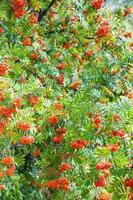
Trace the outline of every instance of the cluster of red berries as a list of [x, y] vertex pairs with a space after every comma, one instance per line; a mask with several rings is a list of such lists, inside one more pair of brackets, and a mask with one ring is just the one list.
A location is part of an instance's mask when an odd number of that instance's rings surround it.
[[112, 162], [111, 164], [108, 160], [104, 161], [103, 161], [96, 164], [96, 169], [101, 170], [108, 169], [112, 166]]
[[38, 96], [32, 96], [34, 95], [30, 96], [29, 95], [28, 99], [31, 106], [36, 106], [38, 104], [39, 100]]
[[4, 165], [8, 166], [8, 167], [5, 172], [3, 172], [2, 171], [1, 176], [2, 178], [5, 174], [9, 176], [13, 176], [15, 169], [15, 165], [13, 164], [14, 160], [12, 157], [6, 157], [2, 159], [1, 163]]
[[63, 127], [59, 128], [58, 128], [55, 130], [56, 134], [61, 135], [62, 134], [66, 134], [67, 130]]
[[3, 165], [9, 165], [13, 164], [14, 160], [12, 157], [6, 157], [4, 158], [3, 158], [1, 162], [2, 162]]
[[36, 52], [35, 52], [31, 54], [30, 57], [35, 60], [37, 60], [39, 58], [39, 54]]
[[35, 157], [39, 157], [41, 154], [40, 148], [39, 150], [38, 148], [34, 151], [33, 156]]
[[106, 186], [106, 180], [104, 176], [103, 175], [99, 175], [98, 179], [95, 183], [96, 187], [102, 187]]
[[25, 144], [28, 145], [33, 144], [35, 142], [35, 138], [32, 136], [24, 136], [20, 138], [20, 142], [23, 146]]
[[15, 18], [20, 18], [26, 14], [26, 12], [25, 7], [27, 2], [25, 1], [27, 0], [14, 0], [13, 3], [13, 9]]
[[61, 189], [66, 190], [70, 190], [70, 182], [66, 179], [68, 178], [63, 177], [61, 178], [56, 180], [52, 180], [47, 183], [48, 188], [55, 189]]
[[62, 47], [65, 49], [68, 49], [72, 46], [68, 43], [63, 43]]
[[53, 142], [58, 143], [62, 143], [65, 135], [67, 131], [65, 128], [61, 127], [62, 128], [57, 128], [55, 131], [57, 135], [58, 136], [53, 137], [52, 140]]
[[59, 121], [59, 120], [58, 116], [55, 115], [51, 115], [49, 118], [49, 124], [53, 125], [58, 123]]
[[125, 186], [128, 187], [132, 188], [133, 190], [133, 178], [129, 178], [131, 179], [126, 179], [125, 182]]
[[57, 102], [54, 104], [54, 105], [57, 110], [62, 110], [63, 109], [63, 105], [61, 103]]
[[29, 123], [25, 122], [19, 122], [17, 125], [18, 128], [22, 131], [29, 131], [31, 127], [31, 125]]
[[0, 114], [6, 117], [11, 117], [13, 112], [12, 108], [8, 108], [5, 106], [1, 106], [0, 109]]
[[0, 28], [0, 34], [5, 32], [4, 31], [4, 30], [1, 26]]
[[124, 137], [126, 133], [124, 130], [121, 130], [117, 131], [119, 130], [114, 130], [112, 133], [113, 136]]
[[116, 152], [120, 147], [120, 143], [115, 143], [117, 144], [108, 144], [108, 146], [107, 146], [111, 152]]
[[4, 190], [5, 189], [5, 185], [1, 184], [0, 185], [0, 190]]
[[99, 129], [102, 122], [102, 119], [100, 114], [96, 114], [94, 117], [93, 124], [94, 122], [94, 127], [98, 129], [98, 127]]
[[92, 50], [89, 50], [85, 51], [85, 56], [88, 58], [90, 58], [93, 53], [93, 51]]
[[64, 75], [65, 74], [61, 73], [56, 77], [55, 78], [55, 79], [59, 85], [62, 85], [64, 81]]
[[74, 90], [78, 90], [81, 84], [81, 80], [76, 80], [78, 81], [75, 81], [70, 84], [70, 88]]
[[96, 32], [96, 36], [97, 35], [101, 37], [107, 36], [110, 32], [111, 31], [110, 26], [108, 22], [103, 22], [100, 26]]
[[88, 143], [87, 141], [82, 139], [78, 139], [78, 140], [71, 142], [70, 145], [73, 149], [81, 149], [85, 147]]
[[[18, 97], [17, 99], [15, 99], [11, 107], [9, 107], [9, 108], [3, 105], [4, 106], [0, 106], [0, 114], [4, 116], [5, 117], [10, 118], [12, 115], [13, 114], [17, 112], [17, 109], [15, 108], [21, 108], [21, 101]], [[4, 100], [6, 98], [0, 94], [0, 102]]]
[[[5, 105], [1, 106], [0, 107], [0, 115], [2, 115], [2, 116], [7, 118], [11, 118], [13, 114], [14, 114], [18, 111], [17, 110], [16, 108], [20, 108], [21, 106], [21, 102], [19, 98], [16, 98], [13, 103], [10, 107], [6, 107]], [[4, 130], [8, 122], [9, 121], [4, 119], [0, 121], [0, 132], [1, 134]], [[0, 92], [0, 102], [3, 102], [6, 98], [4, 93], [2, 92]]]
[[59, 170], [62, 174], [63, 172], [71, 170], [73, 167], [68, 163], [62, 163], [59, 169]]
[[56, 67], [58, 70], [62, 70], [66, 68], [66, 63], [62, 62], [63, 63], [59, 63]]
[[15, 169], [15, 165], [13, 164], [6, 170], [6, 174], [9, 176], [13, 176]]
[[92, 7], [98, 10], [98, 9], [102, 8], [103, 4], [104, 4], [104, 0], [94, 0], [92, 3]]
[[13, 103], [15, 107], [20, 108], [21, 108], [22, 104], [21, 103], [21, 99], [20, 98], [16, 98]]
[[64, 136], [65, 135], [58, 135], [60, 136], [56, 136], [52, 138], [52, 141], [56, 143], [60, 143], [59, 144], [63, 142]]
[[32, 42], [31, 44], [31, 38], [30, 37], [26, 37], [22, 42], [23, 46], [31, 46]]
[[29, 17], [30, 24], [37, 24], [38, 23], [38, 19], [36, 15], [33, 13], [31, 13]]
[[6, 75], [9, 69], [9, 67], [5, 64], [0, 64], [0, 76], [2, 76]]

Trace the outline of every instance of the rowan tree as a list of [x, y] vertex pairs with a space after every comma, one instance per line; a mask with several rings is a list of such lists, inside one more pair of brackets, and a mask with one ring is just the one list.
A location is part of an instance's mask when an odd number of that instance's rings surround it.
[[115, 9], [111, 10], [106, 0], [49, 0], [45, 1], [41, 0], [1, 0], [0, 7], [0, 199], [5, 200], [89, 200], [133, 200], [133, 178], [132, 147], [133, 98], [132, 55], [133, 42], [132, 37], [132, 1], [128, 0]]

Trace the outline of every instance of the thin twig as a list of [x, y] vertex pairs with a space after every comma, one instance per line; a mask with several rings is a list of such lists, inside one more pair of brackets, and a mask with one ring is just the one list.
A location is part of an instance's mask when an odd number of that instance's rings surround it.
[[46, 8], [48, 9], [41, 9], [39, 13], [38, 20], [39, 21], [41, 21], [43, 18], [47, 13], [56, 1], [57, 0], [52, 0], [48, 7]]

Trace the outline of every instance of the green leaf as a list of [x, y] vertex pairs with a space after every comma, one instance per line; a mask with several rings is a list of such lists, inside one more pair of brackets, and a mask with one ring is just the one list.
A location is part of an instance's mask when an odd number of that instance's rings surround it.
[[122, 168], [128, 165], [130, 162], [129, 158], [126, 156], [125, 155], [123, 152], [118, 152], [117, 155], [114, 156], [114, 162], [117, 167]]
[[22, 153], [15, 155], [14, 159], [15, 161], [15, 163], [18, 167], [24, 165], [25, 161], [24, 154], [20, 154]]
[[97, 147], [94, 152], [94, 156], [95, 155], [99, 157], [108, 157], [110, 154], [110, 150], [106, 147]]

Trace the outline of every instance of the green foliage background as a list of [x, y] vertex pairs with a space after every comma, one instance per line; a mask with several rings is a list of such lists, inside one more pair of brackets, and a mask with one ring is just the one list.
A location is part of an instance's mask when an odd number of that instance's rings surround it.
[[[0, 152], [1, 159], [6, 156], [10, 156], [14, 157], [16, 169], [12, 177], [5, 176], [0, 182], [6, 186], [6, 190], [0, 191], [0, 198], [3, 200], [42, 200], [48, 199], [59, 200], [91, 200], [96, 199], [101, 192], [108, 192], [112, 194], [112, 200], [128, 200], [131, 189], [124, 187], [124, 179], [133, 177], [133, 173], [129, 167], [132, 163], [132, 147], [133, 113], [132, 100], [128, 95], [132, 90], [133, 77], [132, 68], [132, 49], [130, 45], [133, 39], [124, 37], [123, 32], [132, 32], [132, 14], [127, 17], [122, 16], [126, 6], [132, 6], [132, 1], [126, 1], [118, 8], [112, 12], [108, 6], [96, 11], [91, 5], [91, 0], [69, 0], [55, 1], [50, 9], [50, 1], [37, 0], [27, 1], [26, 9], [27, 13], [25, 16], [19, 19], [15, 19], [13, 13], [13, 1], [2, 0], [0, 3], [0, 27], [4, 28], [4, 33], [0, 35], [0, 62], [3, 63], [6, 59], [10, 68], [8, 75], [0, 77], [0, 90], [5, 93], [6, 99], [0, 105], [10, 107], [15, 98], [22, 98], [22, 107], [9, 119], [8, 124], [4, 131], [0, 136]], [[30, 184], [31, 181], [42, 183], [58, 178], [58, 169], [62, 162], [67, 162], [73, 165], [74, 169], [65, 173], [60, 176], [66, 176], [71, 183], [71, 187], [70, 191], [54, 190], [49, 190], [46, 186], [42, 189]], [[111, 173], [108, 185], [104, 188], [96, 188], [94, 184], [98, 177], [99, 171], [95, 168], [96, 163], [104, 159], [110, 160], [112, 164]], [[51, 140], [55, 136], [55, 127], [49, 125], [48, 120], [53, 113], [60, 117], [60, 121], [56, 126], [56, 128], [63, 127], [67, 128], [67, 133], [62, 144], [56, 144]], [[101, 15], [104, 20], [108, 20], [111, 27], [111, 33], [106, 37], [100, 38], [100, 42], [96, 42], [96, 31], [100, 24], [96, 22], [97, 14]], [[90, 145], [82, 149], [75, 152], [70, 146], [71, 142], [80, 138], [89, 141]], [[47, 11], [41, 20], [37, 24], [29, 25], [29, 17], [32, 12], [38, 17], [42, 8]], [[88, 116], [90, 112], [93, 116], [100, 113], [102, 117], [102, 123], [99, 129], [96, 129]], [[18, 142], [22, 136], [28, 134], [35, 137], [35, 144], [31, 145], [22, 145]], [[28, 133], [24, 133], [17, 128], [18, 121], [28, 121], [32, 127]], [[35, 95], [39, 97], [39, 102], [34, 108], [27, 102], [28, 95]], [[124, 138], [114, 137], [110, 134], [114, 130], [123, 130], [127, 133]], [[113, 153], [106, 147], [110, 144], [115, 144], [119, 142], [121, 143], [120, 149]], [[29, 36], [31, 37], [32, 45], [28, 47], [22, 45], [22, 41]], [[71, 88], [71, 83], [81, 80], [80, 88], [76, 91]], [[56, 77], [63, 73], [65, 78], [62, 85], [57, 84]], [[64, 106], [62, 111], [55, 110], [54, 103], [58, 101]], [[66, 63], [67, 67], [61, 71], [55, 67], [61, 62]], [[40, 158], [34, 157], [33, 153], [38, 147], [41, 152]], [[61, 155], [69, 153], [76, 156], [61, 160]], [[34, 52], [37, 52], [40, 59], [34, 60], [29, 56]], [[85, 55], [86, 50], [92, 50], [93, 54], [89, 59]], [[116, 114], [120, 116], [121, 120], [116, 122], [113, 117]], [[64, 49], [62, 44], [70, 44], [70, 48]], [[49, 17], [52, 11], [56, 14], [53, 18]], [[42, 58], [47, 58], [49, 62], [42, 62]], [[55, 55], [58, 53], [62, 53], [60, 59]], [[63, 20], [65, 20], [65, 28], [62, 27]], [[72, 23], [75, 16], [79, 19]], [[25, 83], [20, 83], [21, 78], [25, 80]], [[3, 166], [0, 162], [0, 169], [3, 170]], [[37, 130], [37, 126], [41, 127], [40, 131]], [[83, 14], [85, 9], [88, 14]], [[0, 116], [0, 120], [3, 120], [3, 116]], [[54, 169], [54, 173], [51, 173], [51, 169]], [[38, 175], [41, 170], [41, 176]], [[58, 96], [62, 97], [58, 100]]]

